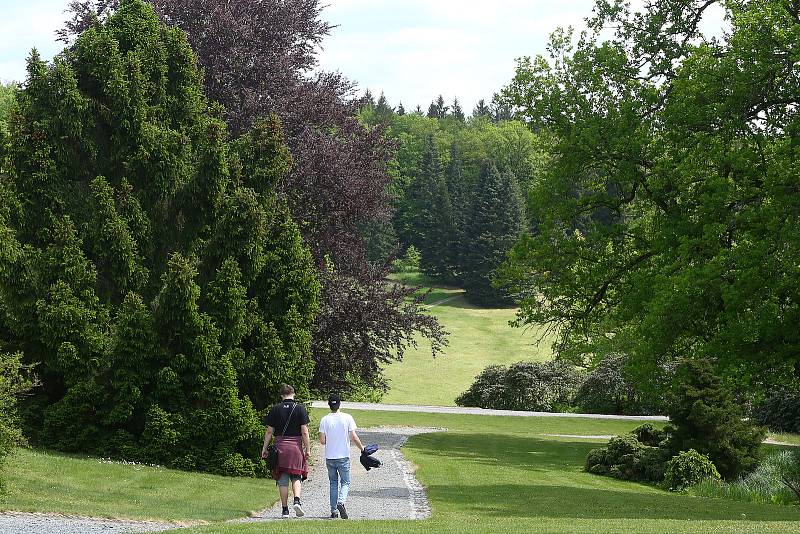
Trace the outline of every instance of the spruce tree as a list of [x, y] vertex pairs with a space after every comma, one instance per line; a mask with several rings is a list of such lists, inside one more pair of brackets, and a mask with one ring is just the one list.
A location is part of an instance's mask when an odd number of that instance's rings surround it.
[[486, 103], [484, 99], [480, 99], [477, 104], [472, 113], [472, 118], [483, 117], [491, 119], [492, 117], [492, 111], [490, 107]]
[[669, 446], [673, 454], [692, 449], [708, 456], [724, 479], [731, 480], [748, 473], [757, 466], [762, 442], [766, 436], [766, 431], [747, 419], [740, 405], [736, 404], [730, 392], [725, 387], [720, 377], [715, 374], [711, 360], [697, 360], [689, 360], [682, 364], [677, 374], [677, 382], [674, 401], [669, 409], [670, 423], [668, 430], [670, 435]]
[[375, 107], [375, 116], [378, 124], [387, 125], [391, 123], [391, 121], [395, 114], [394, 109], [389, 105], [384, 93], [382, 91]]
[[450, 156], [445, 175], [446, 187], [452, 210], [452, 231], [448, 245], [448, 261], [450, 269], [454, 276], [454, 282], [463, 282], [462, 278], [464, 267], [464, 250], [468, 245], [464, 235], [466, 223], [470, 208], [470, 195], [469, 187], [462, 169], [462, 160], [458, 145], [455, 141], [451, 144]]
[[465, 120], [465, 115], [457, 98], [455, 98], [453, 102], [451, 111], [450, 115], [458, 121], [463, 123]]
[[430, 118], [443, 119], [446, 117], [450, 107], [445, 105], [445, 101], [442, 95], [439, 95], [435, 101], [431, 102], [429, 107], [427, 116]]
[[406, 113], [406, 111], [401, 101], [398, 105], [396, 112], [397, 115], [400, 116], [404, 116]]
[[34, 52], [29, 59], [27, 84], [18, 94], [7, 150], [9, 178], [0, 177], [0, 331], [3, 347], [22, 352], [25, 363], [34, 364], [42, 384], [26, 402], [31, 439], [59, 449], [157, 462], [177, 467], [241, 475], [266, 474], [258, 443], [264, 431], [256, 411], [266, 407], [284, 381], [294, 383], [306, 399], [313, 366], [309, 343], [320, 291], [311, 255], [275, 188], [292, 164], [278, 120], [268, 117], [235, 142], [230, 142], [220, 107], [205, 98], [195, 57], [182, 31], [161, 24], [152, 7], [140, 0], [123, 0], [118, 11], [104, 22], [93, 24], [49, 66]]
[[411, 243], [421, 252], [420, 268], [429, 276], [444, 280], [452, 279], [452, 270], [449, 263], [450, 240], [452, 239], [452, 207], [443, 174], [438, 149], [432, 135], [428, 135], [420, 169], [420, 173], [412, 185], [411, 211], [412, 217], [413, 235]]
[[522, 233], [524, 226], [524, 218], [523, 205], [515, 178], [511, 173], [500, 173], [493, 165], [485, 164], [475, 188], [469, 219], [466, 223], [464, 235], [465, 260], [464, 271], [464, 282], [467, 298], [476, 305], [487, 306], [508, 305], [512, 302], [502, 289], [493, 287], [492, 278], [495, 271], [504, 261], [508, 252]]

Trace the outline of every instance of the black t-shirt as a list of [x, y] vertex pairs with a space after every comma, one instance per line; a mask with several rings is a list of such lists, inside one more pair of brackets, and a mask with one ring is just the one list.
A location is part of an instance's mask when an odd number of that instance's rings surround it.
[[[292, 399], [287, 399], [277, 404], [273, 405], [266, 419], [266, 424], [274, 429], [274, 436], [301, 436], [301, 426], [309, 424], [309, 416], [303, 404], [297, 403]], [[291, 412], [291, 417], [287, 426], [286, 424]], [[286, 429], [285, 433], [282, 433], [285, 425]], [[294, 412], [291, 411], [295, 405]]]

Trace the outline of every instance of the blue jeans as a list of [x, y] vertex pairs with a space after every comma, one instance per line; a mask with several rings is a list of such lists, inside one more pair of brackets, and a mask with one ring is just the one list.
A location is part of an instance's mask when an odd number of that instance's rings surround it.
[[[326, 462], [330, 485], [330, 506], [332, 512], [337, 512], [336, 503], [346, 503], [349, 491], [350, 479], [350, 458], [331, 459], [327, 459]], [[341, 482], [341, 490], [339, 487]]]

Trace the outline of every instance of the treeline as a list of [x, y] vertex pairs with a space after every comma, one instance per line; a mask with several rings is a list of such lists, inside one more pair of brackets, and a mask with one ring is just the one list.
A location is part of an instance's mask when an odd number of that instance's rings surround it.
[[407, 114], [401, 105], [392, 109], [383, 93], [375, 103], [371, 93], [366, 93], [360, 116], [364, 124], [384, 126], [387, 136], [397, 144], [397, 154], [391, 169], [395, 211], [391, 226], [382, 227], [384, 240], [373, 240], [372, 255], [381, 258], [392, 251], [391, 245], [397, 240], [403, 251], [412, 246], [421, 254], [420, 266], [423, 272], [439, 282], [465, 287], [469, 301], [482, 306], [510, 305], [512, 301], [506, 292], [492, 284], [494, 273], [518, 238], [532, 230], [532, 221], [526, 216], [524, 199], [527, 191], [540, 174], [548, 159], [548, 141], [545, 136], [534, 134], [522, 122], [509, 120], [510, 111], [495, 98], [491, 106], [481, 101], [467, 119], [457, 99], [448, 106], [441, 95], [430, 104], [427, 115], [420, 110]]

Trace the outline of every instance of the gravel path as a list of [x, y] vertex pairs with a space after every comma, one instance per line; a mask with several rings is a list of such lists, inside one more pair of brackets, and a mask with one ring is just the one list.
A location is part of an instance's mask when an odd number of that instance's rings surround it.
[[2, 512], [0, 516], [0, 533], [8, 534], [112, 534], [150, 532], [160, 532], [178, 527], [179, 525], [153, 522], [110, 520], [93, 518], [73, 517], [57, 515], [24, 513], [16, 512]]
[[[430, 516], [430, 509], [425, 491], [413, 475], [413, 467], [403, 456], [399, 449], [410, 436], [423, 433], [438, 432], [444, 430], [435, 428], [382, 427], [357, 431], [364, 445], [376, 443], [381, 448], [375, 455], [383, 464], [381, 468], [366, 471], [358, 461], [359, 451], [353, 446], [351, 450], [351, 487], [347, 507], [350, 519], [423, 519]], [[323, 447], [317, 446], [314, 451], [314, 462], [307, 481], [303, 485], [302, 500], [306, 519], [329, 519], [329, 485]], [[274, 506], [260, 512], [257, 516], [241, 520], [249, 522], [280, 520], [281, 506], [279, 502]]]
[[[598, 419], [632, 420], [653, 421], [668, 421], [667, 416], [634, 416], [593, 414], [559, 413], [505, 410], [498, 410], [475, 408], [439, 406], [405, 405], [368, 403], [342, 402], [342, 409], [374, 411], [409, 412], [476, 415], [493, 416], [545, 417], [585, 418]], [[326, 401], [314, 401], [311, 405], [315, 408], [328, 408]]]

